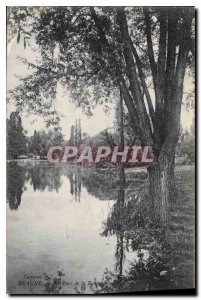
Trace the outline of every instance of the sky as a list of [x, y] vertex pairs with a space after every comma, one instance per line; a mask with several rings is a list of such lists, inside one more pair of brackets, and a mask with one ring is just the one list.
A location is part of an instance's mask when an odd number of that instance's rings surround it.
[[[55, 103], [55, 108], [61, 117], [61, 121], [60, 125], [65, 139], [69, 139], [71, 126], [75, 124], [75, 120], [79, 118], [81, 119], [82, 131], [92, 136], [107, 128], [112, 127], [114, 123], [114, 104], [110, 104], [110, 110], [106, 115], [103, 111], [105, 106], [98, 105], [93, 111], [93, 117], [87, 117], [80, 108], [76, 108], [76, 104], [72, 103], [70, 96], [68, 94], [64, 93], [62, 87], [58, 85]], [[24, 49], [22, 42], [18, 44], [15, 36], [8, 45], [7, 48], [7, 90], [11, 89], [18, 85], [19, 81], [14, 75], [17, 74], [22, 76], [27, 74], [27, 68], [18, 58], [18, 56], [22, 56], [30, 61], [34, 61], [38, 53], [33, 51], [31, 45]], [[27, 116], [27, 113], [22, 113], [22, 124], [24, 128], [28, 133], [29, 136], [33, 134], [34, 130], [46, 129], [42, 117], [38, 116]], [[192, 123], [194, 113], [192, 110], [188, 111], [182, 105], [181, 118], [181, 123], [183, 128], [189, 129]], [[186, 76], [184, 83], [184, 93], [192, 89], [192, 83], [189, 77]], [[9, 117], [11, 112], [16, 110], [13, 102], [7, 104], [7, 117]]]

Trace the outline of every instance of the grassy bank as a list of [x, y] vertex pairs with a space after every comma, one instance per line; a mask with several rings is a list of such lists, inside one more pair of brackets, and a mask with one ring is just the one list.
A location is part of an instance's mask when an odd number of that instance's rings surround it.
[[172, 202], [171, 213], [170, 226], [171, 238], [174, 249], [174, 261], [176, 266], [178, 270], [178, 275], [175, 279], [176, 281], [175, 283], [177, 287], [182, 288], [189, 288], [194, 286], [195, 278], [194, 270], [195, 256], [195, 167], [191, 165], [192, 166], [180, 166], [176, 167], [175, 172], [175, 176], [177, 188], [177, 192], [173, 204]]
[[[177, 166], [175, 170], [176, 190], [174, 197], [171, 202], [170, 215], [170, 222], [168, 227], [164, 229], [156, 225], [152, 226], [145, 217], [150, 215], [150, 211], [148, 199], [146, 173], [143, 171], [132, 169], [126, 169], [126, 188], [124, 194], [120, 193], [123, 203], [119, 197], [112, 210], [105, 225], [105, 229], [102, 235], [116, 235], [118, 240], [117, 249], [117, 264], [119, 264], [119, 273], [113, 273], [108, 270], [96, 293], [110, 293], [121, 292], [154, 290], [175, 289], [184, 289], [193, 288], [195, 284], [194, 272], [195, 248], [195, 175], [194, 166]], [[120, 263], [123, 260], [125, 249], [136, 252], [137, 260], [131, 262], [129, 269], [126, 274], [121, 274], [122, 267]]]

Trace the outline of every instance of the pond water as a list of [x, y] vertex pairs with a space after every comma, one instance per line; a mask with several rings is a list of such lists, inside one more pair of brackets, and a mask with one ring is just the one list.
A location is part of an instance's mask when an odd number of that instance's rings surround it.
[[[69, 165], [63, 166], [50, 166], [46, 161], [9, 161], [7, 165], [7, 291], [12, 294], [48, 293], [47, 284], [49, 279], [52, 283], [58, 277], [59, 271], [63, 272], [62, 283], [57, 293], [76, 293], [76, 286], [87, 293], [91, 293], [90, 282], [100, 281], [106, 268], [115, 272], [118, 271], [116, 259], [117, 238], [115, 235], [105, 236], [101, 235], [108, 216], [117, 200], [118, 190], [116, 186], [106, 178], [100, 177], [94, 169]], [[134, 260], [135, 252], [124, 251], [121, 261], [121, 272], [125, 272], [130, 260]]]

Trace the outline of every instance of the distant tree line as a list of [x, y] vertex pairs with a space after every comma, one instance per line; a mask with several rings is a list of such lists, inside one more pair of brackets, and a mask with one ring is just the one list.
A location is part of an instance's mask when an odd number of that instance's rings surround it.
[[59, 131], [49, 129], [47, 132], [44, 130], [38, 130], [40, 131], [34, 130], [33, 136], [27, 136], [27, 132], [23, 129], [22, 122], [19, 112], [12, 112], [9, 119], [7, 119], [7, 159], [16, 159], [24, 155], [31, 157], [39, 156], [41, 158], [45, 158], [49, 145], [58, 144], [62, 142], [63, 138], [63, 134]]
[[[9, 119], [7, 119], [7, 159], [16, 159], [20, 156], [25, 155], [29, 157], [34, 157], [38, 156], [45, 159], [47, 152], [49, 145], [59, 145], [64, 139], [63, 134], [59, 131], [49, 129], [47, 132], [44, 130], [34, 130], [33, 136], [28, 136], [22, 125], [22, 121], [19, 112], [12, 112]], [[116, 113], [114, 127], [106, 129], [91, 137], [85, 133], [82, 133], [81, 121], [76, 119], [75, 125], [71, 125], [71, 131], [69, 140], [65, 142], [66, 144], [79, 147], [82, 144], [92, 145], [95, 147], [102, 145], [118, 145], [120, 142], [120, 138], [121, 126], [123, 126], [124, 136], [124, 144], [130, 145], [139, 143], [133, 130], [128, 121], [128, 117], [126, 109], [124, 111], [122, 124], [119, 123], [120, 118], [119, 114], [120, 108], [119, 102], [116, 107]], [[186, 163], [193, 163], [195, 160], [195, 119], [189, 131], [181, 128], [179, 140], [176, 151], [176, 156], [186, 156]]]

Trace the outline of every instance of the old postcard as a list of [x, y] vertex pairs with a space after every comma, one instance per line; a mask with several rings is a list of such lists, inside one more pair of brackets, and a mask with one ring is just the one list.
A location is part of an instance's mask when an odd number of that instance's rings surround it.
[[195, 7], [104, 7], [82, 6], [78, 7], [56, 6], [8, 6], [7, 11], [7, 225], [7, 294], [111, 294], [165, 291], [195, 292], [195, 37]]

